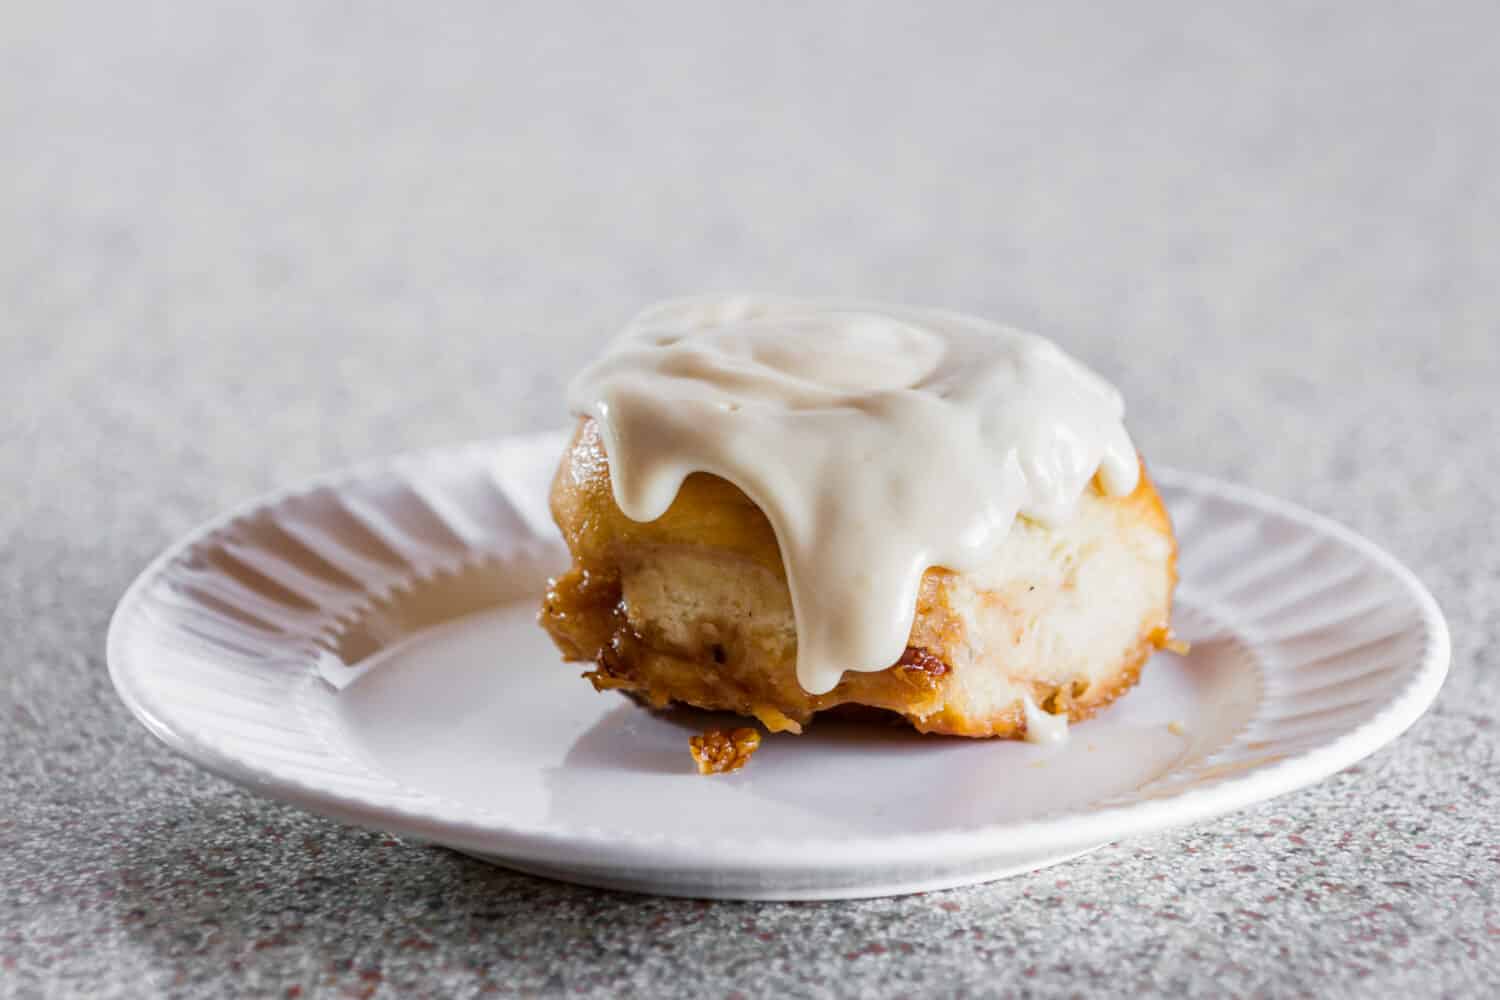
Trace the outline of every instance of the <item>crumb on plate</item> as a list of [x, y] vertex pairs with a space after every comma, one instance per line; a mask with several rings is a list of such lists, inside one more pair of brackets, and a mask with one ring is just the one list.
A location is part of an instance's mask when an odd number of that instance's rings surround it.
[[690, 739], [690, 751], [700, 774], [727, 773], [737, 771], [744, 767], [761, 743], [761, 736], [755, 728], [745, 727], [732, 730], [711, 729]]

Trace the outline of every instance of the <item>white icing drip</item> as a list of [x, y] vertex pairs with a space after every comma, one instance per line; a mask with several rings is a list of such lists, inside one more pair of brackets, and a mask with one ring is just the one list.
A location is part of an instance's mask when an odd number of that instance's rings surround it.
[[1026, 726], [1024, 738], [1027, 742], [1038, 744], [1053, 744], [1067, 741], [1069, 734], [1069, 720], [1067, 715], [1047, 713], [1039, 707], [1028, 693], [1022, 700]]
[[775, 531], [785, 565], [798, 629], [798, 680], [812, 694], [828, 693], [846, 670], [876, 671], [894, 664], [906, 648], [922, 574], [933, 565], [964, 572], [981, 566], [1006, 536], [1018, 515], [1053, 524], [1067, 517], [1096, 474], [1105, 492], [1118, 495], [1134, 491], [1139, 471], [1137, 455], [1122, 422], [1124, 403], [1112, 387], [1043, 338], [959, 314], [856, 302], [717, 296], [667, 302], [644, 311], [568, 389], [573, 411], [596, 419], [610, 464], [615, 499], [626, 516], [644, 523], [665, 514], [687, 475], [701, 470], [733, 482], [765, 512]]

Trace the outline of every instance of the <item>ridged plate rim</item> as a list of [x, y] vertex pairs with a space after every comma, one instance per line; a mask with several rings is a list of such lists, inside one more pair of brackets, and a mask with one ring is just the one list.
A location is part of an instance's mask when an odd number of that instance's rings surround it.
[[1031, 819], [937, 832], [799, 839], [764, 836], [712, 840], [661, 833], [640, 834], [597, 827], [506, 822], [442, 800], [416, 809], [374, 794], [344, 792], [267, 761], [225, 751], [211, 733], [195, 731], [174, 717], [170, 702], [148, 684], [149, 666], [134, 662], [126, 645], [147, 589], [174, 563], [218, 532], [297, 497], [382, 476], [407, 476], [412, 466], [493, 460], [503, 446], [562, 448], [561, 432], [546, 432], [416, 452], [359, 464], [251, 499], [188, 533], [161, 553], [126, 590], [111, 620], [105, 646], [113, 686], [134, 715], [161, 741], [205, 769], [266, 797], [286, 801], [340, 820], [471, 851], [547, 863], [597, 857], [602, 849], [627, 867], [713, 870], [732, 862], [736, 869], [780, 870], [839, 869], [910, 861], [913, 849], [952, 865], [997, 854], [1056, 853], [1206, 820], [1303, 788], [1359, 761], [1401, 735], [1433, 702], [1447, 672], [1451, 648], [1447, 625], [1434, 598], [1412, 572], [1378, 545], [1331, 519], [1251, 489], [1191, 473], [1153, 466], [1153, 477], [1163, 489], [1219, 500], [1288, 521], [1340, 544], [1383, 573], [1411, 606], [1422, 641], [1422, 653], [1378, 712], [1347, 731], [1278, 760], [1236, 769], [1174, 792], [1117, 805], [1090, 806]]

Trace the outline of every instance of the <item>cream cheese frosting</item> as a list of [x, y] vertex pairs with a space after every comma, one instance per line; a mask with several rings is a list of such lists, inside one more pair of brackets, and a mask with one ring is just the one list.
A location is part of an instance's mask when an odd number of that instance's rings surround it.
[[935, 565], [962, 572], [979, 568], [1003, 542], [1018, 516], [1052, 524], [1067, 518], [1091, 482], [1110, 495], [1129, 495], [1138, 484], [1139, 459], [1123, 423], [1124, 403], [1115, 388], [1042, 337], [962, 314], [865, 302], [726, 295], [668, 301], [641, 312], [569, 387], [569, 406], [597, 422], [610, 464], [615, 501], [628, 518], [650, 522], [667, 511], [687, 475], [704, 471], [732, 482], [764, 511], [778, 537], [797, 624], [797, 680], [811, 695], [832, 691], [846, 670], [876, 671], [895, 664], [905, 649], [923, 573]]

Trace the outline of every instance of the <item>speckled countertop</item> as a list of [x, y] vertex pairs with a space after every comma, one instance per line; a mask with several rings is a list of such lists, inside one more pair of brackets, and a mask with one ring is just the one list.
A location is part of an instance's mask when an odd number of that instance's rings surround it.
[[[1046, 4], [1028, 13], [968, 3], [895, 15], [866, 5], [598, 5], [586, 12], [475, 3], [386, 14], [346, 4], [6, 5], [0, 28], [0, 994], [255, 996], [1007, 994], [1495, 995], [1500, 989], [1500, 676], [1500, 540], [1494, 498], [1500, 491], [1500, 127], [1495, 5], [1450, 3], [1423, 13], [1256, 3], [1224, 16], [1194, 4]], [[940, 302], [1052, 333], [1123, 386], [1137, 438], [1156, 460], [1236, 479], [1333, 515], [1389, 547], [1430, 585], [1453, 625], [1454, 671], [1434, 711], [1393, 747], [1313, 788], [1214, 823], [1115, 845], [1060, 868], [970, 890], [847, 904], [747, 905], [634, 898], [543, 882], [257, 800], [177, 759], [128, 717], [106, 680], [102, 634], [116, 598], [152, 555], [181, 532], [242, 497], [363, 456], [558, 423], [562, 382], [614, 325], [647, 299], [726, 286]]]

